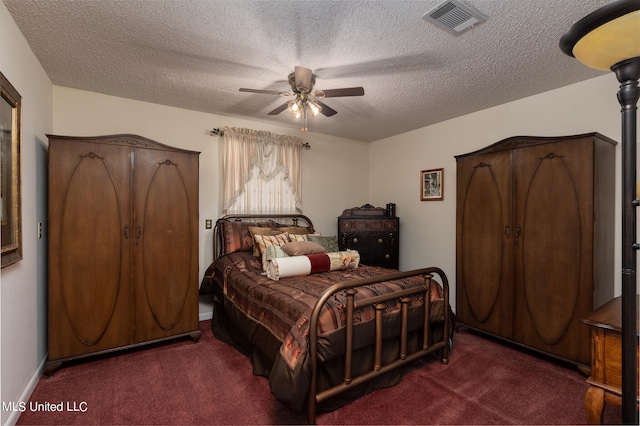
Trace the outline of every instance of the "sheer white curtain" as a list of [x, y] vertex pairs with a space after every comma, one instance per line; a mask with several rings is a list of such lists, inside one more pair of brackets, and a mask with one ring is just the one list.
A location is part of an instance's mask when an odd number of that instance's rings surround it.
[[223, 132], [223, 193], [225, 213], [293, 213], [302, 211], [301, 178], [301, 152], [304, 141], [297, 137], [273, 134], [269, 132], [238, 128], [224, 127]]

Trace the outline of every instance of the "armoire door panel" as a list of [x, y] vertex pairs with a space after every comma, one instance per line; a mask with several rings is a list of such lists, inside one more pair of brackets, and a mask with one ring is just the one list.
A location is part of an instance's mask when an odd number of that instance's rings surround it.
[[511, 337], [511, 322], [503, 319], [512, 311], [512, 294], [509, 281], [504, 278], [510, 274], [512, 253], [511, 244], [512, 235], [511, 224], [511, 175], [511, 154], [503, 152], [458, 160], [457, 256], [458, 260], [457, 270], [457, 315], [463, 322], [486, 331], [505, 337]]
[[569, 143], [556, 143], [531, 147], [524, 151], [516, 153], [516, 220], [521, 226], [521, 235], [516, 248], [516, 269], [515, 278], [516, 294], [515, 327], [517, 340], [535, 348], [552, 351], [557, 355], [589, 364], [588, 345], [581, 344], [589, 339], [587, 329], [580, 324], [580, 318], [590, 312], [593, 287], [593, 208], [592, 204], [593, 160], [593, 145], [591, 139]]
[[[541, 160], [531, 180], [525, 199], [523, 218], [522, 246], [523, 266], [522, 276], [526, 308], [533, 326], [544, 343], [551, 345], [558, 343], [565, 333], [570, 324], [575, 311], [575, 305], [581, 285], [581, 239], [580, 212], [576, 187], [561, 157], [549, 156]], [[550, 234], [545, 230], [554, 230]], [[551, 323], [548, 318], [555, 318]]]
[[130, 150], [125, 147], [114, 150], [105, 150], [101, 144], [72, 143], [64, 145], [53, 143], [50, 147], [50, 216], [57, 218], [50, 221], [49, 256], [51, 285], [49, 289], [49, 332], [55, 339], [50, 338], [49, 357], [56, 358], [93, 352], [130, 343], [129, 314], [130, 278], [128, 274], [130, 253], [129, 244], [124, 235], [124, 229], [129, 224], [130, 173], [120, 165], [129, 161]]
[[142, 341], [193, 330], [198, 324], [192, 320], [198, 316], [191, 311], [198, 308], [197, 297], [198, 255], [196, 251], [198, 234], [197, 226], [198, 174], [191, 171], [198, 170], [198, 157], [184, 153], [149, 150], [135, 150], [135, 161], [134, 184], [136, 220], [136, 318], [135, 341]]
[[[80, 340], [87, 345], [95, 345], [104, 333], [115, 309], [117, 297], [120, 290], [120, 275], [122, 258], [119, 230], [124, 228], [119, 216], [119, 206], [117, 192], [108, 169], [100, 157], [91, 154], [82, 157], [69, 182], [63, 203], [61, 231], [66, 237], [60, 244], [60, 267], [63, 303], [71, 326]], [[87, 282], [102, 282], [99, 293], [92, 286], [87, 286]], [[104, 252], [117, 254], [105, 256]], [[76, 200], [86, 200], [80, 204]]]
[[[489, 165], [480, 165], [475, 168], [467, 187], [467, 192], [462, 209], [462, 240], [463, 250], [461, 271], [465, 280], [476, 280], [484, 284], [480, 286], [466, 287], [466, 293], [472, 314], [478, 322], [485, 322], [495, 306], [501, 285], [502, 269], [504, 255], [503, 248], [503, 228], [509, 219], [502, 217], [501, 205], [503, 203], [498, 185]], [[477, 247], [483, 247], [482, 251], [477, 251]]]
[[[168, 160], [159, 164], [150, 182], [145, 200], [141, 242], [142, 246], [141, 254], [143, 267], [142, 276], [143, 282], [139, 284], [144, 286], [147, 305], [159, 327], [169, 331], [178, 321], [182, 313], [189, 288], [190, 270], [183, 266], [190, 264], [192, 244], [190, 230], [191, 229], [189, 205], [185, 183], [180, 174], [176, 164]], [[162, 215], [157, 215], [158, 210], [166, 213]]]

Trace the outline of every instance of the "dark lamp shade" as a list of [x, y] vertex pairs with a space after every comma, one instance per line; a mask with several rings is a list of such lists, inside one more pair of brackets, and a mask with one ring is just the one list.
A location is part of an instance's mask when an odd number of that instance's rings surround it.
[[604, 70], [610, 70], [614, 65], [631, 58], [640, 57], [640, 0], [618, 0], [592, 13], [575, 24], [562, 38], [560, 42], [560, 47], [563, 52], [576, 58], [585, 65], [592, 68]]

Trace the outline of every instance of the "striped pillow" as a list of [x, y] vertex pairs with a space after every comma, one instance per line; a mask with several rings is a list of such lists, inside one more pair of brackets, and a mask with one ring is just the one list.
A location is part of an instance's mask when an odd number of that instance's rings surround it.
[[259, 235], [257, 234], [253, 236], [255, 243], [258, 247], [262, 256], [266, 252], [266, 248], [268, 245], [281, 246], [290, 241], [287, 233], [283, 233], [275, 235]]

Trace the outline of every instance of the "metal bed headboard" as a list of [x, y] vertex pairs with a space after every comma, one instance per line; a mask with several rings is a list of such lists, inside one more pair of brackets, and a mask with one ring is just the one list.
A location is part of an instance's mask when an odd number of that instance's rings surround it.
[[213, 247], [214, 260], [218, 259], [220, 255], [220, 250], [222, 246], [222, 236], [220, 230], [220, 224], [222, 221], [241, 222], [256, 222], [262, 220], [273, 220], [285, 224], [290, 224], [294, 226], [303, 226], [309, 228], [311, 234], [314, 232], [314, 227], [312, 221], [306, 216], [302, 214], [232, 214], [223, 216], [217, 220], [214, 228]]

